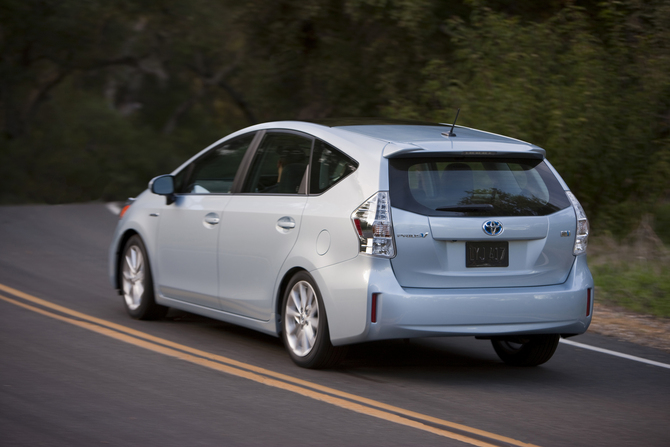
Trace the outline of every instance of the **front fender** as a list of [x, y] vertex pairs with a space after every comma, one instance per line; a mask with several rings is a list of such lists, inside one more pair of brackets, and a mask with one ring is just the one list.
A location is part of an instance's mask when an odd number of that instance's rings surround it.
[[[108, 255], [108, 268], [110, 283], [115, 289], [120, 290], [119, 265], [120, 256], [126, 241], [133, 235], [137, 234], [142, 238], [150, 260], [154, 260], [156, 239], [161, 208], [165, 206], [165, 199], [146, 190], [140, 194], [118, 223], [111, 242]], [[154, 278], [153, 263], [150, 262]]]

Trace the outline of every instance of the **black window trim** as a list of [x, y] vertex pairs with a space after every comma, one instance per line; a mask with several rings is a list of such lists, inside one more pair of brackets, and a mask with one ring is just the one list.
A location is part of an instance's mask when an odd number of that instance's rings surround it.
[[213, 196], [217, 195], [228, 196], [235, 193], [236, 190], [239, 186], [241, 175], [248, 166], [249, 160], [248, 161], [249, 152], [257, 146], [260, 140], [260, 136], [264, 131], [254, 131], [236, 136], [225, 140], [208, 150], [193, 160], [183, 169], [175, 174], [174, 175], [175, 177], [183, 172], [185, 172], [184, 185], [188, 184], [193, 174], [193, 168], [197, 162], [207, 156], [213, 151], [232, 140], [255, 132], [255, 134], [239, 165], [232, 184], [230, 192], [226, 193], [203, 193], [181, 192], [176, 192], [175, 195], [180, 196]]
[[[237, 175], [233, 187], [238, 189], [231, 190], [231, 193], [247, 196], [305, 196], [309, 195], [309, 184], [313, 150], [316, 137], [307, 133], [291, 129], [272, 128], [259, 131], [262, 135], [258, 139], [253, 142], [243, 160], [241, 168], [244, 167], [243, 174], [240, 176], [239, 185]], [[293, 194], [287, 193], [273, 193], [243, 192], [241, 191], [247, 178], [250, 173], [251, 167], [254, 159], [262, 141], [267, 134], [293, 134], [302, 137], [311, 141], [310, 153], [307, 168], [307, 178], [305, 192]]]
[[[272, 128], [255, 131], [255, 134], [249, 146], [244, 155], [234, 178], [230, 193], [194, 193], [180, 192], [174, 193], [178, 196], [213, 196], [220, 195], [225, 196], [234, 195], [257, 196], [267, 196], [271, 194], [258, 193], [241, 192], [244, 184], [250, 172], [252, 164], [262, 141], [267, 134], [278, 133], [293, 134], [311, 140], [311, 145], [308, 165], [305, 180], [305, 189], [304, 193], [292, 194], [283, 193], [279, 194], [272, 194], [274, 196], [311, 196], [316, 197], [322, 195], [338, 184], [342, 180], [355, 172], [359, 166], [359, 162], [343, 151], [332, 144], [324, 140], [307, 133], [291, 129]], [[355, 165], [355, 169], [347, 176], [330, 185], [324, 190], [319, 193], [314, 193], [310, 192], [312, 169], [315, 144], [317, 140], [332, 147], [350, 160]], [[184, 184], [187, 184], [192, 175], [193, 167], [197, 162], [214, 150], [215, 150], [232, 139], [226, 139], [201, 155], [192, 161], [182, 170], [176, 173], [175, 176], [185, 171]], [[241, 134], [233, 138], [237, 138], [248, 134]]]
[[243, 158], [236, 175], [231, 190], [230, 194], [241, 194], [240, 192], [250, 169], [254, 157], [260, 144], [267, 132], [267, 130], [259, 130], [256, 134]]

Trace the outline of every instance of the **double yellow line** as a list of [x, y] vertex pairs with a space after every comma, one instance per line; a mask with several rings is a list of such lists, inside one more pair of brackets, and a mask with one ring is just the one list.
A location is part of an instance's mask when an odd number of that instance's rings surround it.
[[[121, 341], [156, 352], [239, 377], [295, 393], [345, 409], [417, 429], [479, 447], [494, 447], [504, 445], [524, 447], [538, 447], [514, 439], [404, 409], [293, 377], [186, 346], [73, 310], [33, 296], [7, 286], [0, 284], [0, 290], [24, 301], [0, 295], [0, 299], [29, 310]], [[25, 301], [41, 306], [37, 307], [26, 303]]]

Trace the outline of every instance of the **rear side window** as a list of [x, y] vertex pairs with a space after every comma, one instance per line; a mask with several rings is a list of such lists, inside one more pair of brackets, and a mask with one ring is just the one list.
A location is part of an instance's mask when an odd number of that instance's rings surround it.
[[264, 194], [304, 194], [306, 190], [306, 183], [305, 179], [312, 146], [312, 139], [304, 136], [291, 133], [273, 132], [265, 135], [254, 157], [249, 174], [242, 192]]
[[319, 194], [325, 191], [343, 179], [356, 170], [358, 163], [353, 160], [332, 146], [319, 140], [315, 140], [310, 177], [310, 194]]
[[390, 160], [390, 187], [391, 201], [394, 207], [430, 216], [534, 216], [547, 215], [568, 207], [570, 203], [560, 184], [546, 164], [541, 160], [525, 159], [477, 158], [400, 158]]

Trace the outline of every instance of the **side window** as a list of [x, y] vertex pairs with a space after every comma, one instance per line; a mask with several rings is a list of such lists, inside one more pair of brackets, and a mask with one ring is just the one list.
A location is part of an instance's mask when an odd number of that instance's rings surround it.
[[236, 173], [243, 158], [254, 137], [255, 133], [249, 133], [227, 141], [209, 151], [179, 173], [176, 177], [177, 191], [184, 193], [202, 194], [215, 193], [230, 193]]
[[359, 164], [332, 146], [317, 139], [314, 146], [313, 158], [311, 170], [310, 194], [320, 194], [334, 185], [356, 170]]
[[272, 132], [265, 135], [255, 155], [242, 192], [251, 193], [274, 194], [297, 194], [306, 192], [305, 176], [309, 160], [313, 139], [290, 133], [276, 133]]

